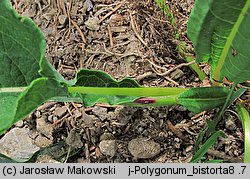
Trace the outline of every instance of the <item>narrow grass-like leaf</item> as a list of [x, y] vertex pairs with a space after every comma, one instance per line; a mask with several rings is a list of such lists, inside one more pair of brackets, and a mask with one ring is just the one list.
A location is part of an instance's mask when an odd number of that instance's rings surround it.
[[194, 151], [197, 152], [200, 144], [202, 141], [206, 133], [206, 130], [204, 130], [200, 132], [195, 142], [194, 147]]
[[250, 163], [250, 118], [249, 113], [242, 105], [238, 105], [237, 108], [236, 108], [240, 118], [242, 122], [244, 133], [244, 163]]
[[225, 137], [225, 134], [221, 131], [216, 131], [216, 132], [212, 134], [212, 136], [207, 139], [207, 140], [202, 146], [195, 154], [191, 160], [191, 163], [195, 163], [201, 160], [202, 158], [210, 147], [216, 143], [218, 137]]

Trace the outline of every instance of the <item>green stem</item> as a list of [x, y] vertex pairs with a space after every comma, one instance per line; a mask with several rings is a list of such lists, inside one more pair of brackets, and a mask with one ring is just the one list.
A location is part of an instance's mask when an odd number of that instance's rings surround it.
[[115, 95], [134, 96], [150, 97], [163, 96], [167, 96], [178, 95], [188, 90], [188, 88], [173, 88], [165, 87], [167, 88], [151, 87], [141, 87], [131, 88], [127, 88], [119, 87], [121, 88], [107, 87], [82, 87], [78, 86], [80, 87], [68, 87], [68, 91], [71, 93], [93, 94], [100, 95]]

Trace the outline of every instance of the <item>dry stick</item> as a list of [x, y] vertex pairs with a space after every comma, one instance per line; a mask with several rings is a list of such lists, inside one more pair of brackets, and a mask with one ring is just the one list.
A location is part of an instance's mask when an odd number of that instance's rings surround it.
[[158, 73], [158, 75], [163, 76], [165, 76], [169, 74], [177, 69], [178, 69], [184, 66], [188, 66], [195, 63], [195, 60], [192, 61], [187, 63], [183, 63], [178, 65], [163, 73]]
[[59, 0], [59, 5], [62, 10], [64, 15], [67, 15], [67, 12], [65, 7], [64, 0]]
[[173, 83], [174, 85], [179, 86], [179, 83], [170, 78], [166, 76], [164, 76], [165, 79]]
[[111, 29], [109, 24], [108, 26], [108, 30], [110, 42], [110, 46], [113, 47], [113, 39]]
[[85, 154], [87, 162], [88, 163], [90, 163], [90, 155], [88, 143], [85, 143], [85, 147], [84, 145], [85, 149]]
[[192, 117], [191, 116], [191, 120], [194, 120], [203, 115], [207, 112], [206, 111], [202, 111], [204, 112], [201, 112], [197, 114]]
[[[166, 80], [174, 84], [174, 85], [179, 86], [179, 83], [178, 83], [169, 77], [165, 76], [163, 76]], [[152, 69], [157, 75], [162, 76], [159, 72], [155, 71], [157, 70], [155, 69], [152, 67], [151, 66]]]
[[72, 2], [70, 1], [68, 9], [68, 13], [67, 13], [64, 2], [63, 0], [59, 0], [61, 7], [63, 11], [64, 15], [67, 15], [69, 20], [77, 30], [80, 35], [83, 42], [86, 43], [86, 39], [85, 36], [79, 27], [76, 22], [75, 22], [71, 19], [70, 14], [71, 6]]
[[51, 126], [54, 126], [58, 124], [71, 115], [67, 114], [60, 119], [51, 124]]
[[131, 25], [132, 29], [134, 32], [136, 36], [146, 48], [149, 48], [146, 43], [138, 33], [135, 27], [132, 15], [130, 12]]
[[120, 8], [123, 4], [124, 3], [119, 3], [113, 10], [106, 14], [103, 18], [99, 20], [99, 24], [108, 17]]
[[86, 39], [83, 33], [77, 24], [71, 19], [70, 20], [70, 21], [77, 30], [79, 33], [83, 42], [86, 43]]
[[182, 131], [178, 131], [172, 123], [168, 120], [167, 119], [167, 124], [170, 130], [177, 136], [185, 142], [187, 143], [190, 141], [180, 132]]
[[66, 103], [65, 101], [64, 104], [66, 106], [67, 110], [70, 115], [71, 117], [72, 115], [72, 113]]

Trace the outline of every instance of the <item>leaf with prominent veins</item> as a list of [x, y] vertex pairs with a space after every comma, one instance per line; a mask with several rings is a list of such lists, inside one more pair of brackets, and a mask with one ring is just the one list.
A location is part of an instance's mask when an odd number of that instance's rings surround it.
[[250, 79], [250, 49], [249, 51], [250, 45], [250, 0], [205, 0], [197, 0], [190, 16], [188, 24], [188, 37], [192, 40], [196, 53], [198, 62], [209, 62], [211, 65], [211, 77], [216, 81], [221, 81], [225, 77], [237, 83], [243, 82]]

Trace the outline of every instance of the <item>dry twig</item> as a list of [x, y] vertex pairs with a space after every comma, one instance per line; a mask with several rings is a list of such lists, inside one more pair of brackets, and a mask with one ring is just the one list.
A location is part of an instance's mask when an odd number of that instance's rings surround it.
[[135, 27], [135, 26], [132, 15], [130, 12], [131, 25], [132, 29], [134, 32], [136, 36], [146, 48], [149, 48], [146, 43], [138, 33]]
[[103, 18], [99, 20], [99, 24], [104, 20], [111, 15], [120, 8], [123, 4], [124, 3], [119, 3], [113, 10], [106, 14]]

